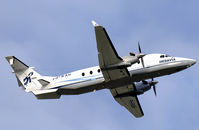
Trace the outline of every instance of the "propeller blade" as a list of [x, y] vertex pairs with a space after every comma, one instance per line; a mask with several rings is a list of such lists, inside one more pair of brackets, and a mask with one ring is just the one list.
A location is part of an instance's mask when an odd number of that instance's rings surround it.
[[[142, 52], [139, 41], [138, 43], [138, 47], [140, 55]], [[145, 67], [143, 57], [141, 57], [141, 62], [144, 69]]]
[[138, 43], [139, 53], [142, 53], [139, 41]]
[[154, 83], [154, 78], [152, 78], [152, 80], [153, 86], [152, 84], [153, 88], [153, 90], [156, 97], [157, 95], [156, 88], [155, 84], [159, 83], [156, 81]]
[[153, 88], [155, 96], [157, 96], [156, 90], [156, 86], [154, 85], [153, 84]]
[[145, 67], [144, 62], [142, 57], [141, 60], [141, 62], [144, 69]]

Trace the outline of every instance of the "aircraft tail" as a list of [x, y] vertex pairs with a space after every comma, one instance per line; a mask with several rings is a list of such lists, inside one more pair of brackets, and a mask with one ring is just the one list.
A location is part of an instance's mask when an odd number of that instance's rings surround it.
[[[12, 68], [15, 75], [17, 79], [18, 85], [24, 87], [26, 92], [31, 92], [39, 99], [60, 98], [60, 95], [56, 95], [56, 93], [57, 89], [45, 89], [45, 87], [51, 82], [45, 77], [47, 76], [42, 76], [38, 73], [35, 71], [33, 67], [29, 67], [29, 66], [25, 64], [14, 56], [7, 56], [6, 58], [8, 62]], [[52, 95], [54, 96], [51, 96]]]
[[7, 56], [6, 58], [8, 62], [11, 66], [13, 70], [13, 72], [16, 76], [18, 83], [18, 85], [24, 87], [27, 92], [28, 92], [41, 89], [42, 85], [38, 82], [38, 78], [39, 80], [42, 76], [34, 70], [33, 71], [33, 67], [29, 67], [29, 66], [25, 64], [14, 56]]

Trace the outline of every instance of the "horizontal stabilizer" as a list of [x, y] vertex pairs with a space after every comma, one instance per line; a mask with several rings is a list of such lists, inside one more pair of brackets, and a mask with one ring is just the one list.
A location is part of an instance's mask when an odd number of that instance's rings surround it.
[[41, 85], [44, 86], [48, 85], [50, 82], [43, 79], [40, 79], [38, 80]]
[[61, 95], [58, 93], [57, 92], [58, 89], [51, 89], [47, 90], [42, 90], [32, 91], [33, 93], [37, 98], [38, 99], [56, 99], [60, 98]]

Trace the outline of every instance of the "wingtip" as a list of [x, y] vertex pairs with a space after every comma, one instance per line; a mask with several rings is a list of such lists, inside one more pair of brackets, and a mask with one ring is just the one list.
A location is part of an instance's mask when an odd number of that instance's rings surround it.
[[94, 27], [95, 27], [99, 26], [93, 19], [92, 23]]

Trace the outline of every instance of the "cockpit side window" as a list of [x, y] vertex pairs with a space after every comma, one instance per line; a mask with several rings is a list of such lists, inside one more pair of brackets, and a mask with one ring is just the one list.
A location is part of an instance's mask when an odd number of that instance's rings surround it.
[[160, 58], [164, 58], [165, 56], [164, 55], [160, 55]]
[[171, 57], [170, 55], [160, 55], [160, 58]]

